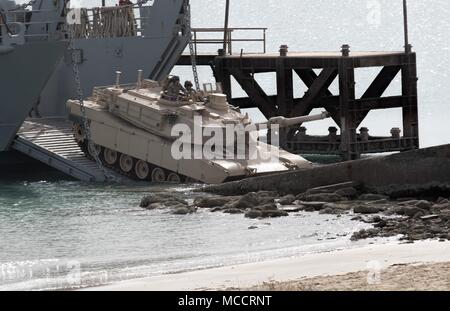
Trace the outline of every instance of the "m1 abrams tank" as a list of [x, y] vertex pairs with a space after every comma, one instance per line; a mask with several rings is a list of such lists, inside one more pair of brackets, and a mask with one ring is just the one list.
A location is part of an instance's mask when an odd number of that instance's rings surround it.
[[[218, 90], [213, 90], [211, 85], [200, 92], [185, 90], [178, 84], [183, 93], [178, 93], [178, 89], [150, 80], [143, 80], [141, 72], [135, 85], [120, 85], [120, 72], [115, 86], [94, 88], [93, 96], [81, 104], [76, 100], [69, 100], [67, 104], [74, 124], [74, 137], [87, 156], [99, 160], [107, 167], [115, 170], [124, 175], [140, 180], [147, 180], [155, 182], [178, 182], [196, 181], [205, 183], [216, 184], [258, 175], [269, 174], [309, 167], [313, 165], [301, 157], [262, 142], [252, 133], [257, 132], [274, 123], [285, 126], [328, 118], [326, 113], [316, 116], [303, 117], [291, 119], [275, 118], [260, 124], [253, 123], [247, 114], [242, 114], [239, 109], [228, 104], [226, 97]], [[250, 149], [240, 154], [239, 142]], [[219, 143], [209, 144], [213, 135]], [[89, 124], [89, 136], [85, 130], [83, 124]], [[202, 153], [207, 148], [214, 156]], [[187, 132], [191, 134], [179, 136], [179, 132]], [[249, 132], [237, 129], [250, 128]], [[236, 137], [242, 135], [243, 141]], [[229, 128], [233, 129], [230, 137]], [[200, 151], [200, 156], [195, 151]]]

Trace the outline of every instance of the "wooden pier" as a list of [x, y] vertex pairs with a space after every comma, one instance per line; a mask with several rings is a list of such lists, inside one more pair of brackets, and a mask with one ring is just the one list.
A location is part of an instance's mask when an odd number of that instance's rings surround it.
[[[322, 108], [329, 112], [339, 128], [330, 128], [328, 136], [307, 136], [305, 127], [292, 128], [280, 135], [281, 146], [292, 152], [300, 154], [337, 154], [348, 160], [359, 158], [362, 154], [412, 150], [419, 147], [416, 53], [407, 52], [351, 52], [348, 46], [343, 46], [341, 52], [288, 52], [286, 47], [282, 47], [279, 54], [261, 54], [221, 55], [214, 57], [210, 55], [197, 55], [198, 64], [211, 66], [217, 81], [221, 83], [230, 103], [241, 108], [257, 108], [268, 118], [279, 116], [291, 117], [307, 115], [315, 108]], [[403, 114], [403, 128], [392, 128], [390, 137], [371, 137], [367, 128], [358, 129], [371, 110], [402, 108]], [[360, 99], [355, 97], [355, 68], [379, 67], [380, 71]], [[276, 73], [277, 94], [273, 96], [268, 95], [255, 79], [257, 73]], [[399, 72], [402, 78], [402, 92], [397, 96], [382, 96]], [[300, 86], [294, 85], [292, 74], [296, 74], [308, 89], [302, 98], [294, 98], [294, 89]], [[235, 79], [249, 96], [245, 98], [234, 98], [231, 89], [231, 76]], [[339, 86], [339, 94], [331, 94], [329, 87], [337, 78]], [[179, 65], [190, 65], [188, 58], [181, 58]]]

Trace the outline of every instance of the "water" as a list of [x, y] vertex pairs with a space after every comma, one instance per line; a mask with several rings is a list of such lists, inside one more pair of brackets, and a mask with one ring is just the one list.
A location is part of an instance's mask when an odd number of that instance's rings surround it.
[[[125, 186], [98, 186], [69, 181], [56, 181], [45, 175], [28, 181], [0, 181], [0, 289], [56, 289], [91, 286], [140, 277], [247, 262], [357, 246], [372, 241], [350, 242], [349, 234], [368, 225], [352, 221], [350, 216], [341, 217], [301, 213], [284, 218], [265, 220], [249, 220], [240, 215], [228, 215], [203, 211], [189, 216], [174, 216], [161, 211], [147, 211], [137, 207], [144, 193], [162, 190], [141, 185]], [[400, 50], [403, 44], [400, 0], [347, 0], [343, 1], [325, 0], [263, 0], [253, 1], [232, 1], [230, 25], [244, 27], [268, 27], [268, 50], [274, 52], [282, 44], [288, 44], [291, 51], [316, 50], [338, 50], [343, 43], [351, 44], [353, 50]], [[411, 41], [418, 53], [420, 110], [420, 124], [422, 147], [450, 143], [449, 125], [450, 105], [446, 102], [449, 89], [447, 82], [450, 70], [449, 49], [449, 24], [450, 2], [442, 0], [428, 1], [410, 1]], [[215, 12], [223, 12], [223, 2], [209, 0], [192, 0], [194, 27], [222, 27], [222, 21]], [[363, 125], [370, 128], [372, 134], [389, 135], [390, 127], [401, 127], [400, 111], [372, 112]], [[363, 92], [377, 71], [357, 71], [359, 96]], [[261, 74], [258, 79], [269, 94], [276, 92], [272, 77]], [[330, 125], [326, 121], [307, 126], [310, 131], [320, 133]], [[174, 72], [184, 77], [192, 79], [188, 68], [177, 68]], [[211, 72], [207, 69], [200, 69], [202, 81], [211, 81]], [[187, 197], [194, 197], [188, 189], [168, 187], [167, 191], [184, 191]], [[399, 79], [386, 95], [399, 94]], [[304, 91], [299, 79], [295, 78], [297, 96]], [[237, 97], [243, 93], [235, 84], [233, 91]], [[263, 117], [253, 110], [252, 115], [256, 120]], [[256, 50], [255, 46], [243, 46], [247, 51]], [[249, 230], [249, 226], [258, 226], [256, 230]]]
[[[67, 181], [51, 182], [36, 182], [0, 183], [0, 289], [55, 289], [97, 285], [126, 279], [261, 260], [359, 245], [349, 242], [349, 234], [368, 225], [350, 220], [350, 216], [341, 217], [302, 213], [286, 218], [263, 220], [249, 220], [240, 215], [230, 215], [200, 210], [196, 215], [176, 216], [163, 211], [149, 211], [139, 208], [139, 203], [144, 193], [161, 190], [160, 188], [139, 185], [127, 186], [96, 186]], [[81, 283], [72, 284], [67, 279], [74, 267], [80, 267]], [[170, 187], [167, 191], [184, 191], [187, 197], [194, 198], [189, 189]], [[251, 231], [249, 226], [258, 226]]]

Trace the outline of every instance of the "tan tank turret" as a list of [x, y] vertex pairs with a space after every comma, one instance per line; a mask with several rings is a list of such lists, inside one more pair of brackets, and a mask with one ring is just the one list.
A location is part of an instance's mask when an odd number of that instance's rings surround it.
[[90, 125], [90, 133], [91, 141], [87, 141], [83, 126], [83, 116], [79, 101], [69, 101], [68, 106], [73, 120], [76, 140], [87, 154], [93, 155], [97, 154], [105, 165], [131, 177], [158, 182], [180, 182], [192, 180], [208, 183], [218, 183], [263, 174], [269, 174], [308, 167], [312, 164], [301, 157], [287, 152], [277, 147], [268, 145], [260, 141], [255, 133], [266, 126], [279, 123], [281, 127], [329, 117], [324, 115], [295, 119], [274, 118], [265, 123], [254, 124], [247, 114], [242, 114], [239, 109], [228, 104], [226, 97], [219, 89], [213, 90], [211, 85], [206, 85], [204, 91], [196, 92], [179, 90], [180, 94], [173, 94], [177, 87], [169, 87], [170, 80], [163, 83], [143, 79], [140, 72], [137, 84], [129, 85], [120, 85], [120, 73], [118, 73], [116, 86], [95, 88], [93, 96], [84, 102], [86, 117]]

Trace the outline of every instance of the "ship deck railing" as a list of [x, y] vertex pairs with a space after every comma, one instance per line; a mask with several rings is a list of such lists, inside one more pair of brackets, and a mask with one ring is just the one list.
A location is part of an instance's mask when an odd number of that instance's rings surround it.
[[[8, 24], [13, 23], [21, 23], [26, 26], [27, 30], [31, 26], [42, 25], [44, 29], [49, 29], [51, 25], [63, 25], [65, 24], [63, 19], [59, 20], [48, 20], [39, 22], [35, 22], [27, 21], [30, 15], [37, 13], [57, 13], [57, 10], [13, 10], [5, 13], [8, 17]], [[142, 25], [145, 21], [151, 19], [148, 17], [140, 17], [140, 9], [143, 7], [136, 4], [133, 5], [104, 7], [107, 8], [121, 8], [132, 7], [134, 15], [133, 22], [135, 26], [134, 31], [134, 36], [142, 36], [143, 29]], [[24, 38], [38, 38], [49, 39], [53, 37], [52, 33], [48, 32], [29, 34], [25, 34]], [[94, 10], [98, 8], [82, 8], [86, 10], [89, 23], [93, 24], [94, 14]], [[0, 22], [0, 29], [5, 26], [4, 22]], [[0, 39], [2, 33], [0, 30]]]
[[[232, 56], [234, 52], [235, 43], [258, 43], [261, 45], [256, 52], [251, 52], [264, 54], [267, 50], [267, 28], [261, 27], [236, 27], [234, 28], [228, 28], [225, 45], [226, 49], [225, 53]], [[192, 32], [195, 56], [199, 54], [199, 45], [216, 45], [223, 49], [225, 35], [224, 37], [225, 28], [191, 28]], [[241, 49], [239, 53], [243, 52]]]

